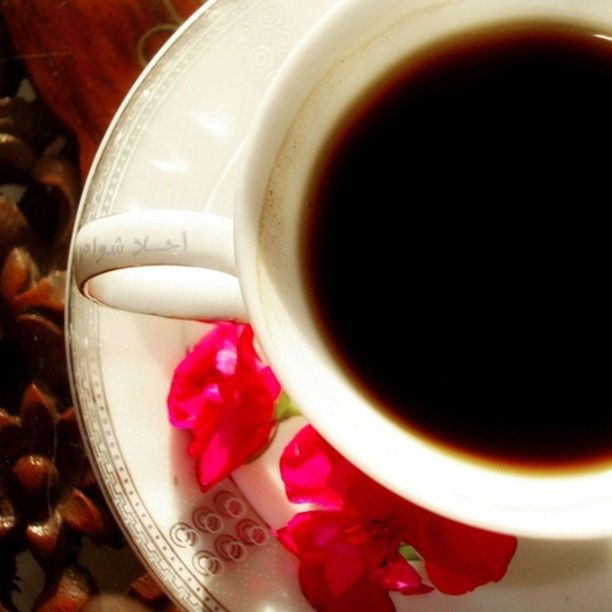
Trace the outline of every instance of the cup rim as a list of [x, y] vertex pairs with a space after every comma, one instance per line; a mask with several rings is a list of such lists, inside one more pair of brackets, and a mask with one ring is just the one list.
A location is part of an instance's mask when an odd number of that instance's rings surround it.
[[[431, 510], [462, 522], [497, 531], [538, 538], [583, 539], [609, 536], [612, 532], [612, 466], [580, 473], [525, 473], [495, 468], [463, 459], [416, 438], [410, 440], [410, 453], [403, 446], [408, 434], [381, 411], [371, 407], [366, 424], [360, 427], [354, 424], [350, 434], [340, 428], [342, 422], [327, 405], [313, 406], [309, 402], [324, 401], [296, 377], [296, 365], [287, 361], [288, 353], [268, 338], [266, 331], [268, 324], [264, 306], [259, 299], [257, 257], [259, 208], [252, 203], [266, 186], [261, 182], [270, 174], [275, 157], [294, 116], [289, 101], [300, 92], [309, 91], [304, 82], [318, 73], [313, 67], [312, 57], [334, 58], [339, 40], [349, 41], [364, 24], [373, 23], [384, 7], [398, 19], [409, 4], [411, 9], [435, 5], [438, 10], [458, 11], [465, 6], [507, 7], [507, 0], [413, 0], [343, 0], [326, 12], [287, 58], [266, 94], [246, 144], [244, 177], [239, 184], [235, 209], [235, 239], [238, 273], [247, 308], [263, 351], [283, 385], [324, 437], [357, 466], [393, 491]], [[528, 14], [556, 19], [560, 5], [569, 15], [589, 16], [586, 3], [578, 10], [573, 2], [553, 0], [512, 0], [512, 7], [523, 7]], [[606, 21], [612, 29], [612, 7], [601, 0], [588, 0], [591, 12], [606, 13]], [[374, 440], [375, 451], [360, 452], [366, 440], [358, 437], [366, 431]], [[508, 16], [497, 21], [517, 21]]]

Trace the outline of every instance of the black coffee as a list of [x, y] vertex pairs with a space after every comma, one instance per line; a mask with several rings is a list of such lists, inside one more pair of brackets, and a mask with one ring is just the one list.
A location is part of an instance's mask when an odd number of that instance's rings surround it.
[[610, 227], [612, 183], [612, 39], [568, 26], [520, 24], [451, 39], [407, 62], [375, 86], [350, 110], [323, 152], [311, 183], [303, 252], [307, 289], [320, 326], [333, 352], [355, 382], [385, 410], [430, 439], [477, 456], [523, 466], [564, 467], [612, 458]]

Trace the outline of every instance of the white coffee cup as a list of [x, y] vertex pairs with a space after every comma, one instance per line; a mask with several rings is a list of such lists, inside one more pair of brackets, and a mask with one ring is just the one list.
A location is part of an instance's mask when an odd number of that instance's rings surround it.
[[134, 210], [94, 221], [79, 229], [73, 244], [74, 278], [86, 296], [121, 309], [185, 318], [250, 320], [262, 350], [282, 384], [319, 431], [350, 460], [393, 491], [444, 515], [489, 529], [521, 535], [552, 538], [586, 538], [612, 535], [612, 466], [569, 473], [524, 473], [475, 462], [436, 446], [393, 422], [360, 392], [336, 362], [318, 329], [305, 294], [297, 247], [304, 191], [320, 146], [351, 101], [382, 72], [425, 45], [458, 32], [506, 22], [539, 20], [583, 25], [604, 36], [612, 35], [612, 2], [605, 0], [347, 0], [339, 2], [315, 24], [284, 64], [265, 97], [245, 150], [245, 168], [236, 190], [234, 222], [205, 213], [171, 210]]

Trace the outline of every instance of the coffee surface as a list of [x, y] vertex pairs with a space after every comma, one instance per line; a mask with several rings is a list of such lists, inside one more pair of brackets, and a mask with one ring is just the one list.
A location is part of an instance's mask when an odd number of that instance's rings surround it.
[[517, 24], [451, 38], [405, 62], [368, 91], [351, 109], [325, 147], [311, 181], [302, 251], [307, 291], [319, 325], [331, 350], [353, 380], [379, 407], [425, 437], [476, 456], [522, 466], [561, 467], [612, 458], [610, 253], [609, 216], [612, 184], [612, 43], [604, 36], [563, 25]]

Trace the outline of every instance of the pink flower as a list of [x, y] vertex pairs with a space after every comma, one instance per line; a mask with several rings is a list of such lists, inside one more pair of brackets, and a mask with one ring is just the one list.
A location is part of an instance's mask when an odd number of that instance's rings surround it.
[[406, 594], [426, 593], [432, 588], [423, 584], [419, 573], [403, 559], [399, 551], [402, 540], [402, 525], [393, 520], [368, 521], [352, 510], [314, 510], [297, 514], [277, 534], [283, 545], [301, 560], [299, 575], [302, 590], [309, 601], [318, 611], [357, 612], [361, 610], [394, 610], [387, 591], [396, 591]]
[[460, 524], [423, 509], [399, 497], [375, 482], [351, 464], [336, 451], [309, 425], [297, 434], [284, 451], [280, 466], [288, 497], [292, 502], [317, 504], [321, 509], [296, 514], [277, 534], [281, 542], [300, 559], [300, 583], [305, 596], [316, 609], [325, 611], [394, 610], [388, 591], [397, 591], [404, 594], [425, 593], [431, 589], [400, 553], [400, 546], [407, 543], [422, 557], [430, 582], [443, 593], [458, 594], [469, 591], [487, 582], [501, 580], [516, 549], [516, 539]]
[[253, 332], [250, 326], [230, 323], [220, 323], [202, 339], [176, 368], [168, 397], [169, 418], [174, 427], [192, 430], [194, 436], [187, 452], [196, 459], [198, 480], [205, 491], [259, 452], [268, 442], [276, 422], [274, 416], [275, 403], [281, 391], [280, 386], [270, 368], [261, 361], [253, 347]]

